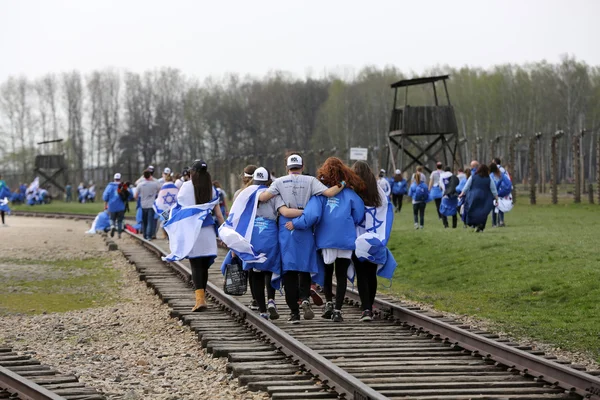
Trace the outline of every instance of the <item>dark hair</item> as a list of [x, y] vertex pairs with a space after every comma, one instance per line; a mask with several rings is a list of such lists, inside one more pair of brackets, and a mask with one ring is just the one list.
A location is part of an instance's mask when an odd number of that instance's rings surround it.
[[442, 169], [443, 165], [441, 162], [437, 162], [436, 164], [436, 168], [438, 169]]
[[400, 182], [404, 180], [404, 179], [402, 175], [403, 174], [395, 174], [394, 177], [394, 182]]
[[490, 173], [489, 167], [485, 164], [481, 164], [475, 173], [481, 177], [489, 177]]
[[460, 172], [464, 172], [464, 169], [463, 168], [459, 168], [458, 170], [459, 174]]
[[145, 179], [149, 179], [151, 176], [152, 175], [150, 171], [148, 170], [144, 170], [143, 175]]
[[492, 162], [489, 167], [490, 174], [494, 174], [499, 172], [499, 169], [496, 163]]
[[447, 166], [446, 168], [445, 166], [445, 171], [450, 172], [451, 172], [451, 167]]
[[210, 174], [208, 173], [206, 163], [196, 161], [192, 167], [190, 173], [192, 183], [194, 187], [194, 192], [195, 196], [196, 204], [204, 204], [210, 202], [212, 199], [212, 193], [213, 189], [212, 180]]
[[363, 161], [357, 161], [352, 168], [355, 173], [363, 180], [366, 186], [365, 190], [361, 193], [357, 193], [362, 199], [365, 205], [369, 207], [378, 207], [382, 205], [382, 201], [379, 195], [378, 185], [375, 176], [367, 163]]
[[493, 158], [493, 162], [498, 165], [501, 165], [501, 161], [500, 158], [496, 157], [497, 158]]
[[471, 178], [471, 170], [470, 168], [466, 168], [468, 169], [464, 170], [465, 176], [466, 174], [467, 180], [470, 176]]
[[219, 181], [218, 180], [214, 180], [212, 183], [213, 186], [217, 188], [221, 188], [221, 185]]

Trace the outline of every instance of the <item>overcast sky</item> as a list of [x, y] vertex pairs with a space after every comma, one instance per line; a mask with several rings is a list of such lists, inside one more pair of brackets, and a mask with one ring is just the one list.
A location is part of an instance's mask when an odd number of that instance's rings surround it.
[[407, 72], [421, 72], [426, 68], [439, 65], [488, 67], [495, 64], [547, 60], [555, 63], [562, 54], [568, 53], [593, 65], [600, 65], [600, 0], [427, 0], [345, 1], [181, 0], [174, 1], [140, 0], [0, 0], [0, 82], [10, 75], [39, 76], [48, 72], [60, 72], [77, 69], [83, 72], [110, 67], [139, 71], [166, 66], [177, 67], [188, 75], [204, 78], [210, 75], [218, 77], [229, 72], [261, 76], [272, 70], [290, 71], [297, 76], [321, 76], [327, 71], [357, 70], [366, 65], [394, 65]]

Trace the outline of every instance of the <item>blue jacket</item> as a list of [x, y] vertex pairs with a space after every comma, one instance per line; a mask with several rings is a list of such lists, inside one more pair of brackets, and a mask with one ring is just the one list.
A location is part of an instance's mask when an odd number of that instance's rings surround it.
[[295, 229], [290, 231], [285, 227], [285, 223], [292, 220], [280, 215], [279, 218], [279, 231], [278, 235], [281, 258], [282, 275], [289, 271], [308, 272], [312, 275], [317, 274], [319, 270], [315, 245], [315, 238], [312, 230], [303, 230]]
[[392, 194], [397, 195], [403, 195], [407, 194], [407, 182], [404, 178], [403, 180], [396, 182], [394, 181], [392, 184]]
[[124, 211], [126, 207], [125, 208], [125, 203], [120, 197], [117, 192], [118, 187], [119, 183], [117, 182], [110, 182], [106, 187], [103, 194], [103, 201], [108, 203], [108, 212], [117, 212]]
[[292, 221], [296, 229], [304, 230], [309, 228], [316, 224], [315, 232], [316, 244], [317, 249], [330, 249], [355, 250], [356, 232], [356, 226], [364, 219], [365, 209], [362, 199], [351, 189], [345, 188], [338, 195], [328, 198], [324, 196], [313, 196], [310, 200], [302, 215], [296, 218]]
[[[421, 201], [426, 202], [430, 201], [429, 198], [429, 193], [428, 186], [423, 182], [422, 182], [418, 185], [414, 182], [413, 182], [410, 187], [408, 195], [416, 201]], [[423, 188], [427, 191], [427, 198], [424, 200], [415, 200], [416, 191], [418, 186], [419, 186]]]

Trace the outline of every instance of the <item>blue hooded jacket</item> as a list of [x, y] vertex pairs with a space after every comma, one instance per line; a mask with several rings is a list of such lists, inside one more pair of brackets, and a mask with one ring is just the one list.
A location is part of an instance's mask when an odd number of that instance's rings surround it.
[[345, 188], [338, 195], [328, 198], [324, 196], [313, 196], [310, 200], [302, 215], [296, 218], [292, 221], [296, 229], [303, 230], [307, 229], [316, 224], [315, 231], [316, 245], [317, 249], [330, 249], [355, 250], [356, 232], [356, 226], [364, 219], [365, 209], [362, 199], [351, 189]]
[[108, 203], [108, 212], [118, 212], [126, 210], [125, 204], [117, 192], [119, 182], [110, 182], [106, 187], [103, 193], [103, 201]]

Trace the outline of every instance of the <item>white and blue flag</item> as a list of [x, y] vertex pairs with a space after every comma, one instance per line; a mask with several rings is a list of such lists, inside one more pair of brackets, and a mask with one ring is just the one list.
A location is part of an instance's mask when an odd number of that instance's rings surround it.
[[166, 182], [162, 187], [158, 194], [156, 199], [153, 205], [153, 208], [156, 214], [162, 217], [163, 220], [166, 220], [169, 215], [170, 210], [177, 204], [177, 195], [179, 190], [176, 185], [172, 182]]
[[392, 254], [386, 246], [390, 236], [394, 215], [393, 206], [389, 202], [387, 197], [381, 188], [379, 188], [380, 197], [383, 203], [377, 208], [365, 206], [365, 218], [362, 223], [357, 226], [357, 238], [355, 242], [356, 247], [355, 250], [356, 257], [363, 261], [368, 261], [378, 266], [377, 271], [377, 275], [387, 279], [391, 279], [397, 264]]
[[225, 222], [218, 230], [220, 239], [242, 260], [247, 263], [263, 263], [268, 259], [264, 253], [257, 253], [251, 243], [252, 233], [256, 216], [259, 195], [268, 188], [265, 186], [251, 185], [239, 193], [229, 212], [229, 216]]
[[170, 254], [162, 259], [166, 261], [178, 261], [186, 258], [190, 253], [199, 237], [205, 219], [219, 202], [219, 198], [215, 197], [208, 203], [183, 207], [179, 204], [171, 209], [169, 218], [163, 227], [169, 236]]

